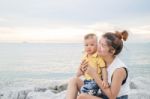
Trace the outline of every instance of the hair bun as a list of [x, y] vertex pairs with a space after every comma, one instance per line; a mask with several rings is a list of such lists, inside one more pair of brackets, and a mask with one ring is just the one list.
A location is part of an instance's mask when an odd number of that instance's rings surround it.
[[120, 40], [122, 40], [126, 41], [128, 37], [128, 32], [125, 30], [121, 32], [116, 31], [115, 34]]
[[128, 33], [125, 29], [121, 34], [122, 35], [122, 39], [125, 41], [126, 41], [128, 37]]

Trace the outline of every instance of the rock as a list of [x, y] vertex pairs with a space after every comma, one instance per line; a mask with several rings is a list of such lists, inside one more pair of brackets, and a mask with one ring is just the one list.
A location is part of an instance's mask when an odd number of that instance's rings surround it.
[[137, 89], [138, 88], [136, 84], [134, 82], [130, 82], [129, 87], [130, 85], [130, 89]]
[[37, 87], [39, 88], [34, 88], [34, 91], [37, 92], [44, 92], [49, 89], [47, 88], [43, 88]]

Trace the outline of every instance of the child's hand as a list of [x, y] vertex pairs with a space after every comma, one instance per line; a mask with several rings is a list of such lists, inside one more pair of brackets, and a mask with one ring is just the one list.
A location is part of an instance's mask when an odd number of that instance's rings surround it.
[[81, 71], [84, 72], [87, 70], [88, 62], [89, 61], [83, 60], [80, 66]]
[[102, 84], [104, 88], [108, 88], [109, 86], [108, 82], [103, 80], [102, 83]]

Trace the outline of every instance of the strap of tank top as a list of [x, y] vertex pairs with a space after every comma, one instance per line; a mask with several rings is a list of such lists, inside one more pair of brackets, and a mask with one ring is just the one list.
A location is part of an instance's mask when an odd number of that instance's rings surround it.
[[[123, 67], [126, 72], [126, 78], [122, 81], [122, 85], [125, 84], [128, 77], [128, 72], [127, 68]], [[113, 76], [112, 74], [111, 81], [112, 81]]]
[[123, 86], [124, 82], [125, 84], [128, 77], [128, 72], [127, 68], [123, 67], [125, 69], [126, 73], [126, 77], [123, 81], [122, 84]]

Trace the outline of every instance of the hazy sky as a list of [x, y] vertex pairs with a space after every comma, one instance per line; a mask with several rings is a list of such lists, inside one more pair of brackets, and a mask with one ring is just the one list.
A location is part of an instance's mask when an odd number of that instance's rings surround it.
[[[25, 42], [23, 41], [32, 42], [78, 42], [82, 41], [83, 35], [89, 32], [94, 32], [98, 34], [108, 31], [120, 30], [127, 29], [131, 34], [132, 40], [137, 39], [143, 40], [143, 38], [149, 40], [150, 38], [150, 0], [0, 0], [0, 42]], [[134, 37], [132, 36], [137, 35]]]

